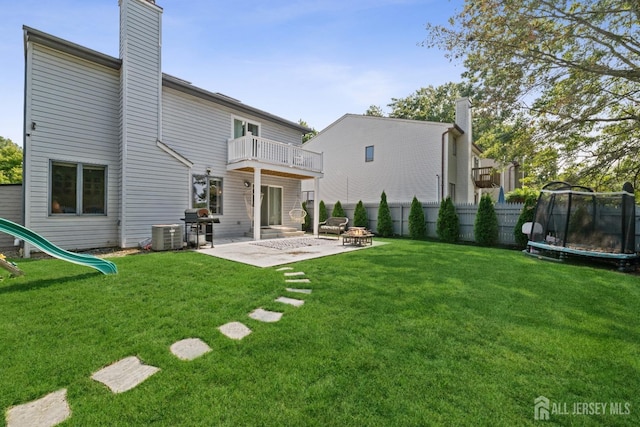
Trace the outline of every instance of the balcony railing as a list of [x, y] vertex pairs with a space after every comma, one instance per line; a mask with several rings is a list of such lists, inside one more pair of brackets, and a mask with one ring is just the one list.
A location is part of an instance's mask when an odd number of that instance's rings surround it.
[[318, 172], [322, 172], [323, 164], [323, 159], [322, 154], [307, 150], [292, 144], [288, 144], [259, 137], [250, 134], [239, 138], [229, 140], [228, 145], [228, 164], [238, 163], [244, 161], [257, 161], [262, 163], [299, 169], [309, 171]]
[[480, 188], [489, 188], [496, 187], [500, 186], [500, 174], [497, 170], [492, 167], [481, 167], [479, 168], [472, 168], [472, 177], [476, 186]]

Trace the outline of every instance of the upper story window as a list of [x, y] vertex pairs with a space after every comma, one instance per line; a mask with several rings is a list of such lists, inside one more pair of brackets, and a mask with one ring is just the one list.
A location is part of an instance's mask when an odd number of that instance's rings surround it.
[[260, 124], [243, 119], [239, 118], [234, 118], [233, 123], [233, 138], [239, 138], [245, 136], [249, 133], [255, 136], [260, 136]]
[[50, 206], [49, 211], [51, 215], [64, 214], [95, 214], [102, 215], [106, 214], [106, 166], [76, 163], [52, 161], [50, 168], [51, 175]]
[[372, 162], [374, 159], [374, 146], [368, 146], [366, 147], [365, 148], [365, 161], [368, 162]]

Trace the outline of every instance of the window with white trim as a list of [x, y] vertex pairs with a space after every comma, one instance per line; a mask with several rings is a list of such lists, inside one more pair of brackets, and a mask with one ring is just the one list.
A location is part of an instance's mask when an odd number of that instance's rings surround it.
[[213, 214], [221, 215], [223, 212], [223, 179], [219, 177], [214, 177], [206, 175], [193, 175], [192, 180], [192, 208], [206, 208]]
[[256, 123], [244, 119], [238, 118], [233, 118], [233, 138], [239, 138], [246, 135], [250, 133], [254, 136], [260, 136], [260, 124]]

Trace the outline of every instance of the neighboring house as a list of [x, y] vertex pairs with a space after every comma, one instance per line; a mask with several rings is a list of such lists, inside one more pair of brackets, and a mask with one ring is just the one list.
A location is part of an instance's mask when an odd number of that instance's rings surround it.
[[112, 57], [24, 26], [26, 59], [25, 104], [24, 225], [68, 250], [100, 247], [133, 247], [152, 234], [154, 224], [180, 224], [186, 209], [206, 207], [221, 221], [213, 227], [216, 236], [239, 236], [250, 232], [258, 241], [261, 227], [276, 226], [300, 227], [287, 213], [299, 203], [301, 180], [316, 180], [322, 176], [322, 155], [301, 147], [302, 137], [309, 129], [221, 94], [209, 92], [161, 72], [161, 29], [162, 9], [151, 0], [120, 0], [120, 58]]
[[[476, 203], [482, 193], [501, 186], [499, 173], [491, 168], [481, 169], [483, 165], [492, 166], [487, 159], [481, 159], [481, 150], [472, 142], [471, 103], [467, 97], [456, 101], [456, 123], [443, 123], [349, 114], [345, 115], [326, 128], [304, 145], [308, 149], [323, 153], [325, 176], [319, 182], [321, 199], [327, 203], [357, 203], [360, 199], [365, 203], [379, 203], [382, 191], [386, 192], [388, 202], [410, 202], [415, 195], [422, 202], [434, 202], [450, 196], [457, 203]], [[311, 186], [303, 182], [303, 190], [308, 199], [316, 199]]]
[[[456, 123], [441, 123], [350, 114], [345, 115], [329, 126], [305, 144], [305, 148], [324, 153], [324, 175], [319, 184], [322, 201], [329, 202], [355, 203], [361, 200], [365, 203], [378, 203], [383, 189], [389, 202], [410, 202], [414, 195], [421, 201], [436, 201], [450, 196], [457, 202], [474, 202], [474, 187], [471, 178], [471, 167], [474, 147], [471, 141], [471, 111], [469, 99], [465, 98], [457, 102]], [[302, 190], [312, 190], [305, 185]]]

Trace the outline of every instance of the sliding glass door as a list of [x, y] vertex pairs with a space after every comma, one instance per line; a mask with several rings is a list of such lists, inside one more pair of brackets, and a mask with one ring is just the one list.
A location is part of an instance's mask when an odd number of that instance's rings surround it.
[[261, 226], [265, 227], [275, 225], [282, 225], [282, 205], [283, 201], [282, 197], [283, 187], [262, 186], [261, 189], [263, 196], [261, 207]]

